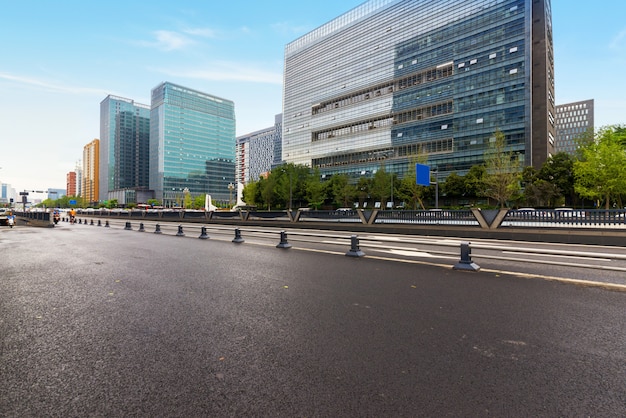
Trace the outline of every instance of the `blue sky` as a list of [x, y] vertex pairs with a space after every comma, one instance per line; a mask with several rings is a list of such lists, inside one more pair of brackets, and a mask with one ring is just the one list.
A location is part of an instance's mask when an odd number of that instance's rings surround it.
[[[150, 105], [150, 90], [163, 81], [169, 81], [235, 101], [237, 136], [273, 125], [274, 115], [282, 112], [282, 73], [285, 44], [360, 4], [361, 0], [317, 0], [313, 2], [232, 0], [227, 2], [204, 0], [98, 1], [0, 0], [0, 180], [20, 191], [65, 187], [65, 176], [82, 156], [83, 146], [99, 135], [99, 104], [109, 93]], [[626, 20], [626, 2], [619, 0], [596, 2], [577, 0], [552, 0], [555, 50], [556, 104], [595, 98], [595, 125], [626, 124]]]

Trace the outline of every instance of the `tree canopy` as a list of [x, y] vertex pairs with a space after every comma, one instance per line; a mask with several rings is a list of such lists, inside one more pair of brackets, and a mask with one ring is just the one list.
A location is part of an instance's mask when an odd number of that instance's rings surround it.
[[604, 128], [598, 131], [594, 139], [581, 147], [581, 156], [579, 160], [574, 162], [575, 191], [583, 197], [599, 201], [606, 209], [610, 208], [612, 200], [622, 206], [621, 196], [626, 194], [626, 151], [624, 147], [626, 143], [626, 133], [624, 129], [612, 126]]

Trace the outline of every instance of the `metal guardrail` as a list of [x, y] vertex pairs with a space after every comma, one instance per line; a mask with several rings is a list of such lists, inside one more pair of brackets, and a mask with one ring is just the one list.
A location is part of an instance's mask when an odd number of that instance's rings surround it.
[[[626, 229], [626, 209], [603, 210], [599, 209], [559, 209], [490, 210], [482, 211], [478, 209], [450, 210], [369, 210], [359, 209], [322, 211], [318, 210], [274, 211], [218, 211], [214, 212], [192, 211], [110, 210], [78, 210], [78, 215], [96, 216], [106, 218], [140, 219], [151, 220], [202, 222], [213, 220], [258, 221], [277, 221], [295, 223], [333, 222], [372, 225], [439, 225], [473, 227], [485, 229], [508, 228], [571, 228]], [[36, 212], [16, 213], [23, 218], [50, 222], [50, 212]]]
[[626, 228], [626, 210], [618, 209], [603, 210], [599, 209], [541, 209], [539, 210], [509, 210], [506, 215], [500, 226], [505, 227], [513, 226], [516, 227], [551, 227], [569, 227], [573, 226], [580, 227], [615, 228]]
[[388, 223], [392, 224], [399, 223], [419, 224], [423, 225], [442, 224], [462, 225], [479, 226], [479, 222], [471, 210], [440, 210], [438, 211], [410, 210], [404, 211], [380, 211], [373, 222], [377, 224]]

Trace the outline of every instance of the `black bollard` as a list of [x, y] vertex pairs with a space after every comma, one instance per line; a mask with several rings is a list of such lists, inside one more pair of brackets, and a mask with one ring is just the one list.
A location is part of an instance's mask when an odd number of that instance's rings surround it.
[[101, 227], [102, 225], [101, 221], [99, 218], [97, 225], [97, 226]]
[[349, 251], [345, 254], [346, 256], [355, 257], [362, 257], [366, 254], [364, 252], [360, 250], [358, 237], [356, 235], [352, 235], [351, 238], [351, 247]]
[[162, 232], [159, 224], [156, 224], [154, 233], [157, 234], [162, 234]]
[[138, 232], [145, 232], [144, 225], [143, 223], [140, 223], [140, 226]]
[[207, 234], [207, 229], [204, 225], [202, 228], [201, 226], [201, 233], [199, 237], [199, 239], [207, 239], [210, 237]]
[[244, 240], [241, 235], [241, 232], [239, 228], [236, 228], [235, 231], [235, 236], [233, 240], [231, 241], [234, 243], [243, 243], [244, 241]]
[[130, 221], [126, 221], [125, 228], [123, 229], [128, 230], [132, 230], [131, 222]]
[[110, 227], [109, 221], [107, 219], [105, 222], [105, 227]]
[[183, 231], [183, 226], [181, 225], [178, 226], [178, 231], [176, 235], [177, 236], [182, 237], [186, 236], [185, 235]]
[[287, 235], [285, 231], [281, 231], [280, 234], [280, 242], [276, 247], [276, 248], [280, 248], [287, 249], [292, 247], [291, 244], [288, 243], [287, 239]]
[[82, 224], [82, 219], [79, 219], [78, 223], [81, 224]]
[[90, 225], [93, 226], [94, 224], [94, 222], [92, 218], [90, 221]]
[[460, 249], [461, 253], [461, 257], [459, 262], [453, 266], [453, 269], [458, 270], [477, 271], [481, 268], [477, 264], [473, 263], [471, 259], [471, 253], [470, 242], [462, 242]]

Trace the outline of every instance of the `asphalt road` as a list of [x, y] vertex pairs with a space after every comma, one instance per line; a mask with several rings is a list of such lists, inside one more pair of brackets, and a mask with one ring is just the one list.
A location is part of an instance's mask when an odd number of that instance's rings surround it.
[[368, 258], [356, 258], [310, 249], [278, 249], [270, 245], [198, 239], [195, 234], [184, 237], [90, 226], [68, 224], [48, 229], [21, 227], [0, 230], [0, 417], [76, 416], [266, 417], [569, 416], [626, 417], [626, 293], [482, 271], [462, 272], [443, 267]]

